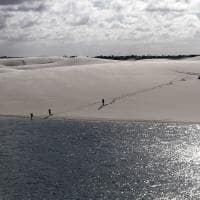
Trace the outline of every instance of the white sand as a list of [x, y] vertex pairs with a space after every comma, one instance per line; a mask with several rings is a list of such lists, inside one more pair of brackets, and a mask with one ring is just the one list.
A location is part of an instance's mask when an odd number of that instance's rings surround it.
[[[51, 108], [55, 117], [77, 118], [100, 119], [133, 120], [152, 120], [171, 121], [200, 122], [200, 82], [197, 78], [200, 73], [200, 59], [196, 59], [176, 61], [163, 60], [127, 61], [126, 62], [95, 59], [81, 57], [74, 58], [50, 57], [48, 58], [4, 59], [0, 60], [0, 115], [12, 115], [27, 116], [32, 112], [36, 115], [42, 117], [47, 115], [47, 110]], [[102, 97], [107, 105], [100, 109]]]

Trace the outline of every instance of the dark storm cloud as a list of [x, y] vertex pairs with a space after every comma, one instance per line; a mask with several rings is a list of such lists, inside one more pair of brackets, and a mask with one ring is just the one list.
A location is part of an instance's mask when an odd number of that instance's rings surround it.
[[12, 16], [8, 15], [9, 14], [3, 14], [1, 15], [0, 16], [0, 31], [6, 28], [7, 24], [7, 19]]
[[8, 5], [2, 8], [1, 11], [6, 12], [26, 12], [30, 11], [37, 12], [42, 12], [46, 10], [46, 8], [45, 4], [36, 1], [32, 1], [32, 3], [18, 4], [20, 5], [14, 6]]
[[46, 10], [46, 6], [45, 2], [47, 1], [33, 0], [0, 0], [0, 15], [1, 13], [10, 12], [26, 12], [30, 11], [37, 12], [41, 12], [45, 10]]
[[7, 12], [26, 12], [30, 11], [37, 12], [41, 12], [45, 10], [46, 10], [46, 6], [45, 2], [43, 2], [36, 0], [27, 1], [23, 0], [25, 1], [16, 1], [12, 3], [14, 4], [0, 4], [0, 13], [2, 12], [6, 13], [5, 12], [9, 13]]
[[0, 5], [14, 5], [23, 3], [24, 2], [28, 0], [0, 0]]
[[3, 20], [2, 22], [0, 18], [0, 30], [5, 28], [6, 26], [5, 22]]

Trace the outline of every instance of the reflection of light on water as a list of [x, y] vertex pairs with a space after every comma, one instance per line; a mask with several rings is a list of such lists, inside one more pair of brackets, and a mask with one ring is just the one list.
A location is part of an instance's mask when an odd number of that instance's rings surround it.
[[178, 142], [180, 142], [182, 146], [177, 152], [179, 156], [180, 161], [183, 162], [191, 163], [192, 162], [194, 164], [200, 164], [200, 143], [198, 131], [200, 130], [200, 125], [196, 124], [197, 125], [192, 125], [188, 126], [186, 130], [184, 131], [185, 135], [185, 137], [182, 137], [182, 140]]
[[[176, 199], [180, 200], [185, 199], [200, 199], [200, 162], [200, 125], [194, 124], [189, 125], [175, 124], [169, 124], [163, 128], [164, 130], [163, 134], [155, 134], [154, 137], [153, 143], [147, 146], [149, 151], [153, 156], [153, 164], [151, 168], [149, 166], [149, 170], [155, 168], [155, 163], [160, 163], [160, 161], [165, 161], [165, 171], [167, 172], [164, 176], [160, 175], [161, 178], [165, 180], [166, 176], [172, 177], [177, 182], [170, 181], [156, 182], [150, 186], [153, 191], [162, 189], [166, 192], [162, 195], [153, 199]], [[176, 192], [171, 192], [172, 188], [176, 188]]]
[[200, 125], [197, 124], [197, 126], [196, 124], [194, 128], [198, 130], [200, 130]]
[[[176, 172], [176, 176], [180, 178], [182, 177], [184, 181], [183, 181], [185, 186], [182, 190], [182, 194], [186, 194], [189, 199], [200, 199], [199, 189], [200, 185], [200, 174], [199, 170], [200, 160], [200, 134], [199, 136], [200, 125], [187, 125], [181, 133], [180, 137], [179, 138], [175, 143], [175, 152], [176, 156], [178, 159], [178, 163], [176, 163], [180, 166]], [[183, 199], [183, 197], [176, 196], [177, 199]]]
[[192, 162], [196, 164], [200, 164], [200, 147], [198, 146], [189, 146], [185, 149], [183, 149], [179, 150], [180, 161], [185, 162]]
[[[200, 125], [192, 124], [151, 123], [101, 122], [55, 121], [51, 121], [28, 123], [5, 120], [0, 119], [0, 152], [9, 152], [6, 157], [0, 157], [3, 161], [0, 170], [8, 180], [0, 179], [1, 190], [3, 189], [8, 197], [7, 199], [13, 199], [8, 194], [15, 195], [11, 191], [18, 191], [19, 187], [25, 189], [21, 199], [29, 199], [26, 194], [33, 188], [32, 192], [38, 191], [45, 191], [38, 194], [38, 198], [45, 197], [42, 199], [63, 199], [64, 192], [68, 199], [82, 199], [86, 197], [94, 200], [99, 193], [100, 199], [167, 199], [171, 200], [200, 199]], [[5, 131], [11, 132], [9, 137], [4, 139]], [[38, 177], [43, 181], [36, 186], [35, 182], [38, 182]], [[7, 162], [11, 164], [9, 170]], [[11, 134], [14, 129], [16, 134]], [[21, 170], [22, 163], [25, 167]], [[53, 198], [51, 195], [50, 190], [52, 190]], [[11, 130], [7, 129], [10, 125]], [[25, 184], [30, 182], [34, 184]], [[16, 156], [16, 160], [12, 161]], [[60, 189], [58, 192], [58, 184]]]

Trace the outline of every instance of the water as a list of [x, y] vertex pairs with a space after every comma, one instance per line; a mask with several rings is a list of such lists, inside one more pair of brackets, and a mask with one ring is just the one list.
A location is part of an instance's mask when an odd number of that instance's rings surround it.
[[161, 199], [200, 199], [200, 125], [194, 124], [141, 123], [119, 122], [94, 122], [51, 120], [38, 120], [31, 122], [25, 119], [0, 119], [0, 200], [89, 200], [104, 199], [108, 200]]

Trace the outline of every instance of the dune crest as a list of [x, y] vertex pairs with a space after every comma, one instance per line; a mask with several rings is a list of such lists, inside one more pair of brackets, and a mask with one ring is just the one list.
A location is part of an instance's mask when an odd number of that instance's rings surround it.
[[46, 68], [61, 67], [68, 66], [83, 65], [96, 64], [111, 63], [116, 61], [100, 59], [95, 58], [83, 57], [58, 57], [33, 57], [31, 58], [22, 58], [4, 59], [0, 59], [0, 66], [7, 67], [8, 69], [25, 70], [41, 69]]

